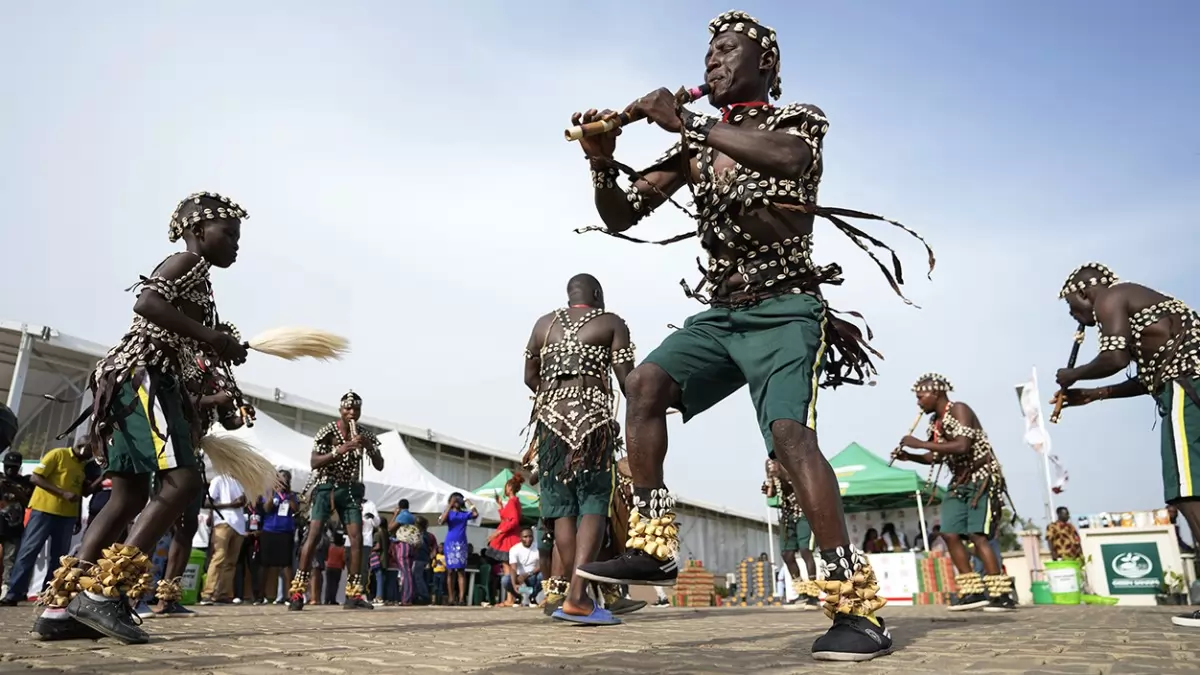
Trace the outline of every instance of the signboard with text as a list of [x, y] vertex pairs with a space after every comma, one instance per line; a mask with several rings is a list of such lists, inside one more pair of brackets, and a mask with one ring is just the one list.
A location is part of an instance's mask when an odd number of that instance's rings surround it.
[[1159, 556], [1157, 544], [1149, 542], [1139, 543], [1101, 544], [1102, 559], [1110, 593], [1114, 595], [1157, 594], [1163, 581], [1163, 571]]

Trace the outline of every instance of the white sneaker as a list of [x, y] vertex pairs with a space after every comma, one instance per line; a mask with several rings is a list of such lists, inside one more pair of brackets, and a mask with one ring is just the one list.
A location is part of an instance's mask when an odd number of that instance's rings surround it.
[[239, 605], [243, 602], [241, 598], [233, 598], [232, 600], [232, 604]]
[[1200, 611], [1196, 611], [1188, 614], [1183, 614], [1172, 617], [1172, 623], [1178, 626], [1196, 628], [1200, 628]]

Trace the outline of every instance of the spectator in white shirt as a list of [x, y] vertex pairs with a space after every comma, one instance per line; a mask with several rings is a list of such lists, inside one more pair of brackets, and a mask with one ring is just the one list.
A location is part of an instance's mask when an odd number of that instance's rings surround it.
[[362, 548], [361, 563], [362, 569], [361, 573], [364, 580], [370, 579], [370, 553], [376, 538], [376, 531], [380, 523], [380, 516], [376, 505], [371, 500], [365, 500], [362, 504]]
[[542, 576], [540, 569], [540, 558], [537, 548], [533, 545], [534, 537], [532, 529], [527, 527], [520, 532], [520, 543], [513, 545], [509, 552], [509, 562], [513, 570], [514, 577], [512, 581], [513, 590], [520, 594], [521, 586], [527, 586], [533, 589], [532, 596], [536, 598], [541, 586]]
[[242, 486], [229, 475], [219, 475], [210, 482], [209, 493], [214, 514], [212, 533], [209, 540], [211, 555], [206, 582], [201, 598], [201, 604], [207, 605], [232, 602], [234, 591], [234, 576], [239, 553], [246, 533], [246, 520], [244, 510], [246, 499]]

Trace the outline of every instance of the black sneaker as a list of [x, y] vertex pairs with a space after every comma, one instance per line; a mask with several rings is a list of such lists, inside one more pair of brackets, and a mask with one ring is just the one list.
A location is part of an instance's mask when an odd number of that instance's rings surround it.
[[814, 659], [822, 661], [865, 661], [891, 653], [893, 641], [882, 619], [878, 619], [879, 625], [864, 617], [840, 613], [835, 616], [833, 625], [826, 634], [816, 640], [812, 647], [812, 655]]
[[666, 598], [662, 598], [657, 600], [651, 605], [654, 607], [670, 607], [670, 601]]
[[818, 610], [822, 607], [819, 598], [811, 596], [804, 596], [801, 600], [802, 609], [806, 611]]
[[295, 594], [289, 598], [287, 606], [287, 611], [299, 611], [303, 609], [305, 602], [303, 594]]
[[356, 609], [360, 610], [362, 609], [373, 610], [374, 606], [369, 602], [360, 596], [361, 597], [353, 598], [347, 597], [343, 605], [343, 609], [351, 610]]
[[33, 631], [41, 641], [53, 641], [83, 639], [97, 640], [105, 637], [102, 633], [72, 618], [64, 613], [62, 618], [48, 618], [41, 615], [35, 622]]
[[114, 600], [93, 600], [85, 593], [80, 593], [68, 604], [67, 611], [71, 617], [106, 636], [128, 644], [141, 644], [150, 641], [147, 633], [140, 628], [141, 619], [134, 612], [124, 597]]
[[1172, 618], [1172, 623], [1178, 626], [1196, 628], [1200, 628], [1200, 610], [1192, 613], [1177, 615]]
[[14, 607], [18, 605], [18, 600], [14, 598], [9, 598], [8, 597], [0, 599], [0, 606], [7, 607]]
[[988, 604], [982, 610], [986, 612], [1005, 612], [1017, 610], [1016, 603], [1011, 594], [1005, 593], [990, 600]]
[[622, 597], [610, 604], [606, 603], [604, 608], [608, 610], [614, 616], [627, 614], [638, 611], [648, 604], [644, 601], [640, 601]]
[[978, 593], [961, 596], [948, 607], [949, 611], [961, 611], [977, 609], [990, 604], [988, 599], [984, 594]]
[[577, 568], [578, 577], [598, 582], [626, 585], [675, 586], [678, 568], [674, 558], [662, 562], [641, 550], [631, 550], [618, 557], [607, 561], [588, 563]]

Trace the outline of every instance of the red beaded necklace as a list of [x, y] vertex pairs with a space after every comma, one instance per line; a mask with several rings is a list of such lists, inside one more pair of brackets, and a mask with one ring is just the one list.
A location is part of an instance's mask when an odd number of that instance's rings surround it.
[[722, 122], [728, 122], [730, 116], [737, 108], [770, 108], [772, 107], [770, 103], [763, 101], [753, 101], [755, 102], [736, 103], [722, 108]]

